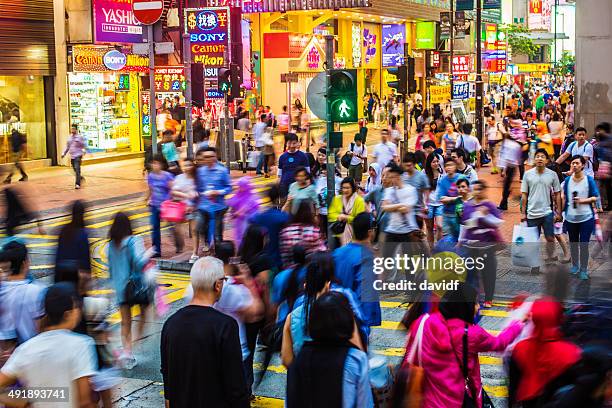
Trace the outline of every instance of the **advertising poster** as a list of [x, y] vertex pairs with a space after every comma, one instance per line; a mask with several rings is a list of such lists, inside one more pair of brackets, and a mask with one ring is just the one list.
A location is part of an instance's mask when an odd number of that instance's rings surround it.
[[467, 82], [454, 82], [453, 85], [452, 99], [458, 99], [462, 100], [470, 98], [469, 97], [469, 83]]
[[94, 24], [94, 41], [97, 43], [122, 43], [127, 44], [143, 42], [143, 27], [135, 18], [132, 11], [132, 0], [94, 0], [92, 5]]
[[440, 40], [445, 40], [450, 38], [451, 34], [451, 24], [450, 19], [451, 15], [450, 12], [441, 12], [440, 15]]
[[436, 49], [436, 22], [416, 22], [416, 49]]
[[242, 76], [243, 80], [242, 86], [243, 85], [245, 89], [250, 90], [252, 89], [251, 69], [251, 32], [249, 20], [241, 19], [241, 26], [243, 66], [243, 72]]
[[229, 22], [229, 8], [225, 7], [218, 8], [196, 9], [185, 9], [185, 28], [190, 37], [192, 61], [195, 63], [201, 63], [208, 68], [216, 67], [217, 68], [230, 65], [226, 61], [226, 50], [228, 51], [230, 31]]
[[469, 74], [470, 70], [471, 62], [471, 57], [467, 55], [460, 55], [458, 56], [453, 56], [452, 61], [452, 71], [454, 75], [460, 75], [465, 74], [465, 75]]
[[164, 67], [155, 67], [155, 88], [156, 92], [183, 92], [186, 87], [186, 82], [184, 72], [184, 67], [178, 66], [168, 66]]
[[450, 86], [429, 86], [430, 94], [430, 104], [437, 104], [444, 103], [448, 102], [451, 98]]
[[383, 67], [390, 67], [403, 65], [404, 59], [405, 29], [405, 24], [382, 24], [382, 51]]
[[551, 12], [554, 5], [554, 0], [529, 0], [528, 19], [528, 28], [531, 30], [550, 30], [551, 24]]

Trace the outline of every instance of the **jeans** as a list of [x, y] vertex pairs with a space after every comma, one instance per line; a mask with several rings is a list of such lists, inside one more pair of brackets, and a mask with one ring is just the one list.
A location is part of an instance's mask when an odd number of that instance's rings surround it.
[[256, 168], [256, 173], [261, 175], [262, 167], [264, 167], [266, 172], [267, 172], [267, 168], [266, 157], [263, 153], [263, 148], [259, 147], [256, 147], [256, 150], [260, 152], [259, 158], [258, 161]]
[[79, 185], [80, 187], [81, 181], [81, 167], [82, 157], [71, 158], [71, 165], [73, 169], [75, 172], [75, 185]]
[[348, 171], [348, 177], [351, 177], [357, 184], [361, 183], [362, 179], [363, 169], [363, 165], [361, 162], [360, 164], [354, 165], [350, 165]]
[[478, 268], [481, 264], [474, 262], [474, 267], [468, 270], [467, 283], [478, 289], [480, 285], [478, 277], [479, 273], [482, 280], [482, 284], [484, 291], [484, 301], [493, 301], [496, 282], [496, 277], [497, 263], [495, 247], [485, 248], [477, 248], [469, 247], [467, 250], [467, 256], [473, 259], [478, 259], [482, 261], [482, 268]]
[[155, 248], [155, 253], [161, 255], [161, 228], [160, 207], [156, 206], [150, 205], [150, 221], [152, 228], [152, 244]]
[[[213, 242], [219, 242], [223, 240], [223, 234], [224, 224], [223, 224], [225, 212], [227, 211], [228, 208], [212, 212], [204, 210], [199, 210], [200, 215], [201, 219], [201, 223], [199, 229], [200, 234], [204, 237], [204, 241], [206, 245], [210, 245], [212, 241]], [[210, 227], [211, 221], [214, 221], [214, 229], [211, 235]]]
[[570, 244], [571, 261], [574, 266], [578, 267], [582, 271], [587, 271], [589, 256], [589, 242], [595, 226], [595, 222], [594, 217], [584, 222], [576, 223], [565, 221], [565, 227], [568, 233]]
[[443, 230], [443, 236], [452, 235], [456, 241], [458, 240], [459, 234], [459, 221], [457, 215], [453, 213], [443, 213], [443, 225], [442, 223]]
[[516, 169], [517, 168], [513, 166], [509, 166], [505, 168], [505, 172], [503, 184], [503, 188], [502, 199], [500, 203], [500, 207], [507, 208], [509, 195], [510, 195], [511, 187]]

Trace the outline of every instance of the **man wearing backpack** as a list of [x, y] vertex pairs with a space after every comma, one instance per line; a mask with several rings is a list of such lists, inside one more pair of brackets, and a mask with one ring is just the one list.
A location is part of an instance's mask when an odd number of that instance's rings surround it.
[[[578, 127], [575, 132], [575, 141], [568, 145], [567, 149], [559, 157], [555, 162], [558, 164], [562, 164], [568, 157], [572, 157], [577, 155], [585, 157], [586, 163], [584, 169], [584, 173], [588, 176], [594, 177], [594, 149], [590, 142], [586, 141], [586, 136], [587, 130], [583, 127]], [[571, 175], [571, 169], [566, 174], [567, 175]]]
[[357, 184], [361, 183], [362, 179], [364, 164], [364, 160], [367, 159], [367, 148], [363, 142], [360, 134], [356, 134], [354, 137], [354, 143], [351, 143], [350, 148], [347, 152], [351, 159], [348, 169], [348, 177], [351, 177]]
[[13, 129], [10, 136], [11, 150], [10, 155], [13, 166], [9, 171], [8, 175], [4, 181], [5, 184], [10, 184], [12, 180], [12, 176], [17, 168], [20, 172], [22, 177], [18, 181], [27, 181], [28, 177], [23, 166], [21, 162], [23, 158], [25, 158], [27, 154], [27, 140], [25, 135], [21, 133], [16, 129]]
[[461, 148], [466, 152], [467, 156], [467, 163], [473, 167], [477, 169], [480, 165], [480, 155], [481, 145], [479, 141], [476, 137], [472, 135], [472, 125], [468, 123], [462, 124], [462, 129], [463, 133], [459, 136], [456, 144], [456, 148]]

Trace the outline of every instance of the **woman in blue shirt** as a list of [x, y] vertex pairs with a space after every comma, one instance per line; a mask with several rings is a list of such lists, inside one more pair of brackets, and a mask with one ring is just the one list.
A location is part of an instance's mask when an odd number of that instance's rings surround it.
[[156, 154], [151, 161], [151, 170], [147, 176], [148, 189], [145, 200], [148, 204], [150, 208], [150, 220], [152, 227], [152, 243], [155, 250], [154, 257], [161, 257], [161, 220], [160, 216], [162, 203], [171, 198], [173, 175], [166, 171], [167, 163], [162, 154]]
[[[108, 259], [108, 270], [115, 294], [115, 300], [119, 308], [121, 319], [121, 337], [123, 349], [119, 359], [124, 368], [131, 369], [136, 363], [132, 350], [132, 337], [131, 333], [132, 323], [131, 305], [125, 297], [125, 288], [132, 273], [140, 273], [149, 260], [153, 248], [145, 251], [142, 238], [133, 236], [131, 223], [127, 215], [119, 211], [115, 216], [109, 232]], [[142, 337], [149, 304], [140, 304], [141, 316], [137, 328], [137, 339]]]

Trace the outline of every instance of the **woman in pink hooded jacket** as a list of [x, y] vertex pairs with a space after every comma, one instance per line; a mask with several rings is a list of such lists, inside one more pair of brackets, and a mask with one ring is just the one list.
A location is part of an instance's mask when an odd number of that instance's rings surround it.
[[502, 351], [519, 335], [523, 326], [522, 322], [516, 321], [511, 324], [497, 336], [492, 335], [473, 322], [478, 310], [477, 291], [467, 284], [459, 283], [457, 290], [447, 292], [440, 302], [438, 311], [419, 317], [411, 326], [407, 351], [411, 348], [416, 333], [422, 319], [426, 318], [422, 339], [422, 354], [416, 356], [412, 363], [423, 367], [424, 371], [423, 408], [460, 408], [463, 403], [465, 387], [463, 372], [463, 337], [467, 327], [469, 392], [478, 407], [482, 407], [482, 386], [478, 353]]

